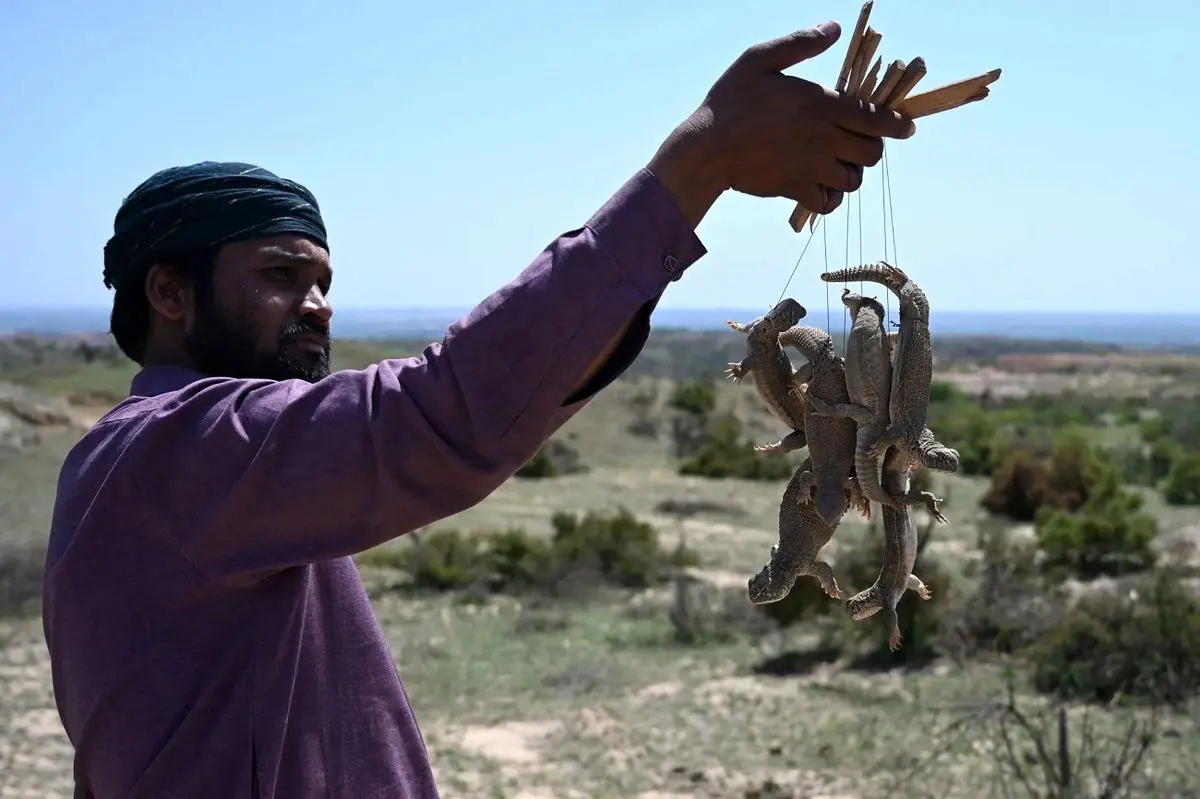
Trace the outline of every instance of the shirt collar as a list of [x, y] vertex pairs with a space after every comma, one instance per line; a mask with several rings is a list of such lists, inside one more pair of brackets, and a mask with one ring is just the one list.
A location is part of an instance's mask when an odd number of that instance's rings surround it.
[[170, 365], [159, 365], [142, 368], [132, 379], [130, 391], [131, 396], [154, 396], [178, 390], [194, 382], [205, 379], [205, 375], [188, 368]]

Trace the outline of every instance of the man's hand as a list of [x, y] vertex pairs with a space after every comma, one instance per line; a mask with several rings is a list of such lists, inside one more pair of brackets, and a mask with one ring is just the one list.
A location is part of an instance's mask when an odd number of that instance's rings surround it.
[[820, 213], [829, 213], [840, 205], [845, 193], [861, 187], [864, 167], [876, 164], [883, 155], [883, 138], [908, 138], [916, 130], [912, 122], [891, 111], [842, 94], [804, 79], [783, 75], [782, 70], [826, 51], [840, 37], [840, 26], [833, 21], [748, 48], [713, 85], [699, 108], [670, 134], [648, 166], [673, 195], [694, 227], [727, 188], [759, 197], [786, 197]]

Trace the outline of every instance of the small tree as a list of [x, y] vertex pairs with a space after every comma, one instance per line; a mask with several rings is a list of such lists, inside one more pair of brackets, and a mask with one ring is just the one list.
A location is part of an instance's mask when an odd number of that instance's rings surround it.
[[1200, 453], [1180, 451], [1173, 460], [1162, 488], [1162, 495], [1166, 502], [1173, 505], [1200, 505]]
[[1096, 485], [1090, 489], [1091, 497], [1074, 513], [1060, 507], [1044, 507], [1039, 511], [1035, 528], [1040, 547], [1045, 555], [1044, 567], [1049, 570], [1070, 572], [1084, 579], [1091, 579], [1102, 575], [1114, 576], [1145, 570], [1154, 566], [1156, 558], [1151, 545], [1157, 534], [1157, 520], [1152, 516], [1141, 511], [1144, 503], [1143, 495], [1121, 488], [1115, 469], [1104, 473]]

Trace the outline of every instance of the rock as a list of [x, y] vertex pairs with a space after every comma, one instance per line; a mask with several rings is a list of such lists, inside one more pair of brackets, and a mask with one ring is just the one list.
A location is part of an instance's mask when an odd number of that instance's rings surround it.
[[0, 446], [22, 450], [38, 445], [41, 441], [40, 431], [45, 428], [60, 427], [71, 427], [82, 428], [83, 426], [66, 401], [56, 397], [48, 397], [11, 383], [0, 382]]

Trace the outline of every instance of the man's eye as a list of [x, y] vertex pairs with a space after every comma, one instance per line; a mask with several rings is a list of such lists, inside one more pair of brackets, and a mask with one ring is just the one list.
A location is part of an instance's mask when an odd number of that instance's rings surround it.
[[293, 278], [294, 272], [294, 268], [287, 266], [276, 266], [266, 269], [268, 275], [274, 279], [282, 281], [289, 281]]

